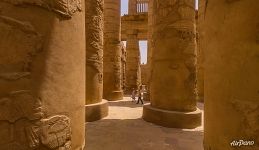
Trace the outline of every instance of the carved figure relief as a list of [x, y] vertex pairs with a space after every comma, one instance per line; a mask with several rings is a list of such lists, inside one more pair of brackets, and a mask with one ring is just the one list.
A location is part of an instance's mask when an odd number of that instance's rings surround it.
[[[5, 144], [0, 144], [0, 148], [5, 147], [9, 150], [18, 150], [23, 149], [25, 150], [38, 149], [42, 147], [46, 147], [49, 149], [57, 150], [61, 149], [63, 150], [67, 150], [71, 149], [71, 136], [70, 119], [66, 116], [59, 115], [48, 117], [50, 118], [44, 118], [41, 102], [39, 98], [35, 98], [30, 91], [18, 91], [10, 93], [7, 97], [0, 98], [0, 127], [4, 124], [8, 125], [7, 129], [3, 128], [0, 130], [10, 130], [11, 137], [6, 139]], [[1, 132], [0, 135], [2, 137]]]
[[0, 41], [1, 48], [0, 55], [1, 58], [0, 63], [0, 79], [11, 80], [16, 80], [24, 77], [28, 77], [30, 73], [31, 63], [34, 56], [41, 51], [42, 43], [42, 37], [34, 28], [30, 23], [26, 22], [19, 21], [9, 17], [4, 16], [0, 16], [0, 35], [7, 38], [1, 38]]
[[103, 51], [103, 10], [104, 4], [102, 0], [96, 0], [95, 2], [87, 1], [86, 8], [86, 18], [88, 18], [86, 21], [87, 30], [88, 30], [86, 34], [87, 56], [87, 60], [86, 64], [95, 70], [95, 71], [98, 75], [99, 84], [100, 83], [102, 83], [103, 79]]
[[41, 7], [47, 9], [56, 13], [64, 17], [69, 17], [69, 18], [73, 16], [73, 14], [77, 12], [77, 11], [81, 11], [81, 0], [0, 0], [1, 3], [1, 1], [9, 3], [16, 5], [33, 5]]
[[[0, 140], [0, 150], [45, 150], [49, 149], [58, 150], [67, 150], [71, 149], [71, 134], [70, 119], [66, 116], [57, 115], [48, 117], [45, 116], [42, 109], [41, 99], [35, 96], [32, 91], [21, 89], [20, 90], [18, 85], [15, 90], [3, 93], [0, 98], [0, 137], [7, 137]], [[8, 17], [0, 15], [0, 35], [5, 38], [0, 38], [0, 80], [6, 81], [1, 84], [2, 88], [7, 84], [11, 83], [15, 85], [16, 81], [26, 77], [30, 80], [31, 71], [33, 59], [41, 50], [42, 46], [42, 37], [30, 23], [21, 21]]]

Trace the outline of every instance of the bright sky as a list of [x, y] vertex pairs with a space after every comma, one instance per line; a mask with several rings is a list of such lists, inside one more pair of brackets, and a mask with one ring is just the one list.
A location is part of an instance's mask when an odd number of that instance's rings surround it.
[[[141, 59], [141, 63], [147, 63], [147, 41], [140, 41], [139, 43], [140, 47]], [[124, 14], [128, 14], [128, 0], [121, 0], [121, 15], [123, 16]], [[198, 0], [196, 0], [196, 10], [198, 7]]]

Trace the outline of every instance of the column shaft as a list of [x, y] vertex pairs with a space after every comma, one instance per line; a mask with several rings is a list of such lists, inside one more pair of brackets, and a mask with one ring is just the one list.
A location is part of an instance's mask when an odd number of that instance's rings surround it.
[[[157, 12], [154, 14], [153, 35], [152, 39], [154, 43], [152, 58], [152, 68], [150, 89], [151, 95], [150, 94], [151, 105], [147, 105], [145, 106], [143, 115], [144, 119], [164, 126], [182, 128], [194, 128], [201, 125], [201, 114], [196, 105], [195, 85], [196, 75], [196, 49], [195, 16], [195, 1], [167, 0], [169, 1], [157, 0], [153, 2], [153, 12]], [[168, 116], [161, 119], [163, 120], [158, 119], [161, 114]]]
[[13, 1], [1, 0], [0, 5], [1, 10], [0, 17], [0, 102], [0, 140], [0, 149], [6, 150], [39, 149], [54, 150], [52, 149], [83, 150], [85, 141], [84, 109], [85, 87], [85, 35], [84, 37], [85, 29], [83, 7], [84, 3], [81, 4], [79, 0], [59, 2], [51, 2], [46, 0], [38, 1], [33, 0], [29, 1]]
[[[239, 1], [227, 0], [212, 0], [207, 3], [204, 26], [206, 50], [205, 53], [205, 107], [205, 135], [204, 139], [205, 150], [215, 149], [226, 150], [238, 149], [239, 148], [243, 150], [259, 149], [259, 108], [259, 77], [259, 69], [259, 14], [258, 12], [259, 8], [258, 1], [254, 0], [245, 0]], [[242, 146], [244, 145], [239, 146], [235, 144], [234, 140], [253, 141], [254, 145]], [[231, 146], [231, 142], [234, 146]]]
[[85, 108], [86, 114], [86, 121], [95, 121], [100, 119], [108, 115], [108, 105], [106, 100], [102, 100], [103, 94], [103, 34], [104, 28], [103, 24], [104, 20], [103, 16], [104, 2], [103, 0], [86, 0], [86, 38], [86, 93], [85, 104], [86, 104]]
[[199, 0], [199, 4], [197, 26], [198, 37], [197, 46], [198, 61], [197, 62], [197, 87], [198, 101], [204, 102], [204, 59], [205, 61], [204, 54], [205, 47], [204, 38], [204, 30], [203, 30], [205, 15], [205, 5], [206, 1], [204, 0]]
[[104, 12], [105, 10], [104, 16], [105, 14], [104, 31], [104, 98], [108, 100], [119, 100], [123, 99], [123, 92], [121, 86], [122, 79], [121, 70], [121, 44], [120, 46], [121, 39], [121, 35], [120, 10], [120, 4], [121, 4], [120, 0], [105, 0], [105, 7]]
[[126, 64], [126, 91], [129, 95], [130, 92], [131, 94], [133, 87], [136, 91], [141, 83], [140, 58], [139, 42], [137, 38], [137, 33], [133, 31], [131, 35], [130, 33], [127, 38], [127, 43], [126, 47], [127, 51]]
[[150, 92], [151, 72], [152, 66], [151, 68], [152, 57], [153, 43], [152, 43], [153, 27], [153, 0], [149, 0], [148, 5], [148, 50], [147, 55], [148, 53], [147, 60], [147, 83], [148, 81], [147, 88], [147, 100], [150, 100]]

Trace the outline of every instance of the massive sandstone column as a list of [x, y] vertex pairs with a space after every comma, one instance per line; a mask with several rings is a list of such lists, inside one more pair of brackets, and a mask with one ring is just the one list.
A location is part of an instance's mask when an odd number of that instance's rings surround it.
[[79, 0], [69, 1], [29, 0], [0, 0], [0, 83], [0, 150], [30, 150], [34, 149], [49, 150], [57, 149], [70, 150], [82, 150], [84, 146], [85, 136], [84, 117], [85, 79], [85, 35], [84, 14], [83, 16], [84, 3]]
[[125, 89], [126, 73], [126, 48], [123, 42], [121, 42], [121, 69], [122, 77], [122, 81], [121, 86], [122, 84], [122, 89]]
[[86, 105], [85, 109], [86, 113], [86, 121], [95, 121], [100, 119], [108, 115], [108, 105], [107, 101], [102, 99], [103, 95], [103, 24], [104, 18], [103, 14], [104, 0], [86, 0], [86, 57]]
[[[210, 0], [206, 8], [205, 21], [204, 25], [206, 45], [205, 58], [205, 100], [205, 141], [205, 150], [233, 150], [237, 149], [248, 150], [255, 150], [259, 149], [259, 78], [259, 12], [258, 14], [259, 6], [257, 0], [242, 0], [238, 1], [230, 0]], [[232, 147], [230, 143], [235, 144], [234, 140], [255, 141], [249, 143], [254, 145], [252, 146], [236, 146]]]
[[147, 86], [147, 99], [145, 100], [150, 100], [150, 86], [151, 78], [151, 74], [152, 64], [151, 66], [152, 58], [153, 42], [152, 43], [153, 29], [153, 0], [149, 0], [148, 5], [148, 48], [147, 65], [147, 83], [148, 81]]
[[119, 100], [123, 99], [123, 93], [121, 85], [122, 80], [121, 65], [121, 35], [120, 10], [120, 4], [121, 4], [120, 0], [105, 0], [104, 14], [105, 18], [104, 27], [104, 98], [111, 101], [115, 100]]
[[201, 125], [201, 111], [196, 106], [195, 84], [196, 76], [196, 55], [195, 20], [195, 15], [194, 0], [154, 0], [153, 6], [154, 18], [154, 23], [153, 27], [154, 33], [153, 38], [154, 46], [152, 56], [152, 68], [151, 81], [152, 79], [150, 90], [151, 94], [150, 96], [151, 104], [144, 106], [143, 116], [144, 120], [168, 127], [183, 128], [194, 128]]
[[131, 94], [133, 87], [136, 91], [141, 83], [141, 76], [140, 61], [140, 57], [139, 42], [137, 38], [137, 31], [135, 30], [131, 30], [133, 31], [129, 31], [127, 38], [127, 42], [126, 49], [127, 53], [126, 60], [126, 93]]
[[205, 6], [206, 0], [199, 0], [199, 4], [197, 26], [197, 31], [199, 36], [198, 37], [197, 45], [198, 50], [197, 52], [198, 56], [197, 63], [197, 87], [198, 101], [204, 102], [204, 59], [205, 61], [204, 54], [205, 45], [204, 40], [204, 30], [203, 30], [205, 15]]

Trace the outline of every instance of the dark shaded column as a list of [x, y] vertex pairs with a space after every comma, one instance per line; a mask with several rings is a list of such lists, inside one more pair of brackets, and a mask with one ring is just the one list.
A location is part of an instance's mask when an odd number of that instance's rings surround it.
[[120, 16], [120, 4], [121, 4], [120, 0], [105, 0], [105, 6], [104, 13], [105, 17], [104, 28], [104, 69], [104, 98], [110, 101], [120, 100], [123, 99], [123, 93], [121, 85], [122, 80], [121, 65], [121, 37], [120, 33], [121, 29]]
[[155, 0], [153, 4], [154, 20], [153, 29], [153, 40], [154, 44], [152, 56], [152, 67], [151, 80], [152, 80], [150, 88], [151, 95], [150, 96], [151, 104], [144, 106], [143, 115], [144, 120], [168, 127], [183, 128], [194, 128], [201, 125], [201, 111], [196, 106], [195, 84], [196, 76], [196, 49], [195, 16], [194, 0], [191, 1], [171, 0], [166, 1], [162, 0]]
[[203, 30], [205, 15], [205, 7], [206, 1], [204, 0], [199, 0], [198, 18], [197, 23], [197, 30], [198, 34], [197, 49], [198, 58], [197, 65], [197, 87], [198, 101], [204, 102], [204, 59], [205, 61], [204, 54], [205, 49], [204, 36], [204, 28]]
[[139, 42], [137, 38], [137, 31], [135, 30], [128, 32], [127, 40], [126, 51], [127, 51], [126, 64], [126, 93], [129, 94], [131, 93], [133, 88], [136, 90], [137, 90], [141, 83], [141, 76], [140, 61], [140, 57]]
[[103, 30], [104, 26], [103, 25], [104, 20], [103, 16], [104, 0], [86, 0], [86, 100], [85, 98], [86, 104], [85, 108], [86, 114], [86, 121], [95, 121], [107, 116], [108, 114], [108, 105], [107, 101], [102, 99], [103, 95]]
[[[206, 9], [204, 26], [205, 38], [205, 46], [206, 50], [204, 53], [206, 58], [205, 63], [205, 121], [204, 144], [205, 150], [232, 150], [237, 149], [248, 150], [259, 149], [259, 118], [258, 120], [259, 112], [259, 69], [259, 14], [258, 12], [259, 8], [258, 1], [252, 0], [244, 0], [240, 1], [228, 0], [210, 0], [207, 4]], [[249, 142], [241, 142], [240, 148], [238, 145], [239, 140], [247, 141]], [[247, 144], [246, 146], [242, 144]]]

